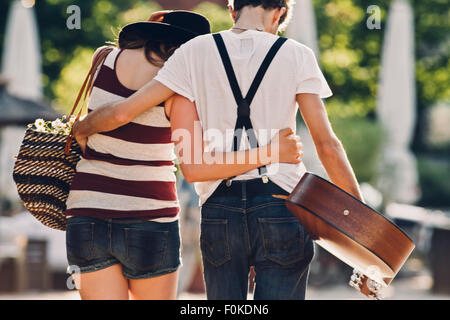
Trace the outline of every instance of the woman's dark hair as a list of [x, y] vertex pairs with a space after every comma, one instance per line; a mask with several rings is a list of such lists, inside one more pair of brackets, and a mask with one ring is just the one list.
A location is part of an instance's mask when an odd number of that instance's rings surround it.
[[[147, 60], [152, 64], [158, 67], [162, 67], [165, 61], [167, 61], [174, 52], [178, 49], [181, 44], [173, 42], [161, 42], [153, 40], [142, 39], [138, 39], [128, 40], [121, 39], [121, 41], [117, 44], [120, 49], [137, 49], [144, 48], [145, 55]], [[160, 60], [153, 57], [152, 54], [153, 53], [160, 58]]]

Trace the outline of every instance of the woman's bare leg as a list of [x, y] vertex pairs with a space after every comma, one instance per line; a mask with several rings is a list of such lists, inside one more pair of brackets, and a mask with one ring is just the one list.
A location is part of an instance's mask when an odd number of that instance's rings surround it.
[[73, 275], [74, 280], [82, 300], [129, 300], [128, 285], [128, 279], [125, 278], [122, 273], [122, 266], [118, 264], [102, 270], [83, 274]]
[[129, 287], [131, 299], [136, 300], [175, 300], [176, 298], [178, 277], [178, 271], [162, 276], [154, 278], [146, 279], [133, 280], [129, 279]]

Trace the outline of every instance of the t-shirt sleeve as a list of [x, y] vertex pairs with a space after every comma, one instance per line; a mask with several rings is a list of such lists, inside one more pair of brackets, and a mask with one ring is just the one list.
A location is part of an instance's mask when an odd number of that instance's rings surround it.
[[161, 83], [178, 94], [184, 96], [192, 102], [196, 101], [195, 100], [192, 88], [189, 66], [187, 62], [188, 58], [187, 53], [187, 49], [186, 45], [183, 45], [175, 51], [175, 52], [165, 63], [162, 69], [158, 73], [154, 80], [155, 80]]
[[309, 48], [304, 46], [300, 49], [302, 49], [302, 54], [303, 60], [299, 63], [301, 64], [297, 78], [297, 85], [296, 94], [307, 93], [318, 94], [322, 98], [327, 98], [332, 96], [332, 92], [322, 72], [319, 67], [318, 63], [313, 51]]

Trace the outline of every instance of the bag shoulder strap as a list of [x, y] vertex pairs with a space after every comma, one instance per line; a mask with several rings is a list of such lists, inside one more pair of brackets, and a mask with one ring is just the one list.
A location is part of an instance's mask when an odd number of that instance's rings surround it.
[[[91, 67], [84, 81], [76, 99], [70, 114], [69, 118], [74, 115], [77, 108], [83, 97], [85, 101], [90, 94], [92, 90], [93, 84], [93, 79], [97, 70], [99, 66], [103, 64], [108, 54], [114, 50], [114, 47], [104, 47], [99, 50], [94, 57], [92, 63]], [[81, 115], [81, 109], [78, 116]], [[84, 98], [83, 96], [84, 93]]]
[[[80, 119], [84, 104], [88, 96], [91, 94], [93, 86], [93, 81], [95, 74], [97, 70], [104, 62], [109, 53], [113, 51], [115, 47], [105, 46], [98, 50], [96, 54], [93, 59], [91, 67], [86, 77], [78, 94], [72, 109], [69, 115], [69, 119], [75, 114], [76, 110], [82, 100], [83, 102], [76, 118], [77, 122]], [[64, 153], [69, 156], [73, 135], [71, 131], [67, 138]]]

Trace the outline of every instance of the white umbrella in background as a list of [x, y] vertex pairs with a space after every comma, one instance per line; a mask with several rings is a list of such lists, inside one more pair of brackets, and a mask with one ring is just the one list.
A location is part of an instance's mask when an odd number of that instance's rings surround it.
[[[33, 7], [35, 0], [22, 0], [12, 2], [7, 21], [2, 64], [2, 78], [7, 81], [7, 91], [12, 95], [19, 98], [38, 102], [43, 100], [41, 76], [41, 57], [37, 25]], [[46, 239], [48, 243], [48, 262], [53, 269], [65, 270], [66, 266], [64, 233], [50, 230], [42, 225], [27, 212], [10, 217], [0, 217], [0, 232], [3, 238], [0, 244], [8, 246], [8, 239], [11, 240], [20, 235], [35, 239]], [[19, 201], [17, 190], [12, 178], [12, 172], [15, 161], [13, 156], [17, 154], [25, 132], [25, 126], [17, 126], [7, 125], [1, 128], [0, 147], [0, 194], [3, 199], [8, 199], [15, 203]], [[30, 113], [40, 113], [50, 115], [50, 111], [43, 107], [36, 110], [30, 109]], [[14, 251], [4, 252], [1, 247], [0, 252], [4, 255], [14, 256]], [[2, 110], [7, 110], [9, 106], [0, 105], [0, 117], [2, 117]], [[23, 102], [22, 108], [31, 108], [30, 102]], [[5, 103], [12, 103], [12, 98], [1, 100]]]
[[418, 181], [415, 158], [409, 149], [416, 121], [415, 67], [414, 52], [414, 37], [413, 14], [409, 0], [395, 0], [392, 4], [388, 16], [382, 56], [381, 74], [378, 95], [377, 113], [385, 133], [385, 140], [380, 167], [379, 187], [387, 198], [391, 201], [406, 203], [414, 203], [419, 197]]
[[7, 88], [10, 93], [18, 97], [33, 100], [41, 100], [43, 96], [42, 91], [41, 68], [41, 57], [38, 32], [38, 28], [33, 7], [34, 1], [30, 0], [17, 1], [12, 3], [7, 21], [1, 71], [2, 75], [8, 82]]
[[[41, 57], [38, 32], [38, 28], [33, 8], [34, 0], [12, 1], [7, 21], [2, 58], [2, 64], [1, 75], [7, 84], [6, 88], [9, 93], [17, 97], [29, 100], [39, 101], [43, 99], [41, 75]], [[0, 147], [0, 191], [2, 196], [13, 201], [17, 201], [17, 195], [16, 188], [12, 179], [12, 173], [14, 162], [13, 156], [17, 154], [24, 135], [25, 128], [21, 126], [8, 126], [1, 128]], [[0, 111], [5, 107], [0, 105]]]
[[287, 37], [294, 39], [307, 46], [311, 48], [314, 52], [317, 58], [319, 55], [319, 50], [317, 36], [316, 23], [314, 10], [313, 5], [311, 0], [297, 0], [294, 6], [292, 20], [286, 32]]
[[[297, 0], [293, 12], [292, 20], [286, 32], [286, 36], [295, 40], [307, 46], [313, 50], [318, 60], [319, 57], [319, 49], [317, 35], [315, 16], [313, 5], [311, 0]], [[298, 134], [302, 138], [302, 142], [304, 145], [304, 155], [303, 162], [308, 170], [323, 177], [327, 176], [325, 171], [319, 159], [311, 136], [305, 125], [303, 125], [298, 128]]]

